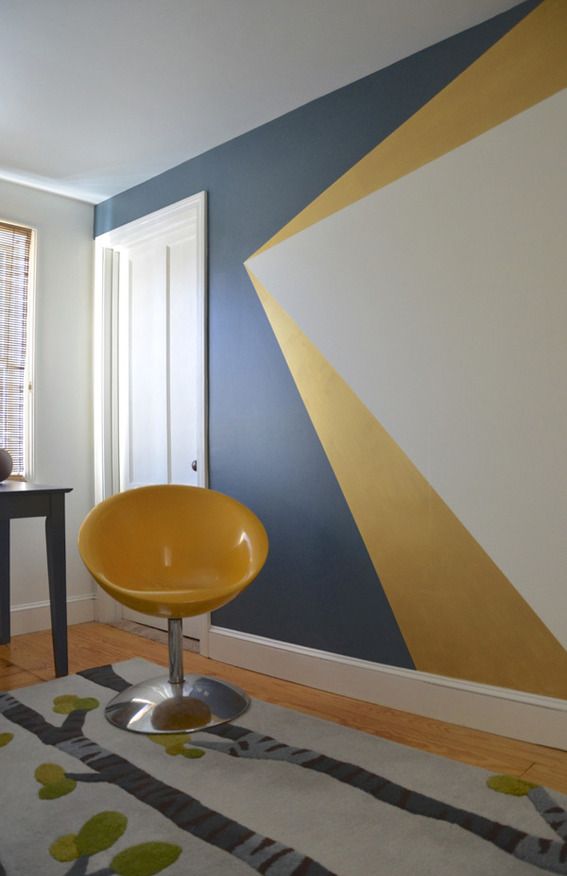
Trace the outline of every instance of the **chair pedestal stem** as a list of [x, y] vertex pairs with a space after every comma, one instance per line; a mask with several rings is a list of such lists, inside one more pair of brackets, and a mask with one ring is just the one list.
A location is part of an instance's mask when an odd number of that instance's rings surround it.
[[168, 621], [168, 640], [169, 662], [169, 682], [172, 684], [182, 684], [184, 680], [183, 657], [182, 628], [182, 618], [170, 618]]

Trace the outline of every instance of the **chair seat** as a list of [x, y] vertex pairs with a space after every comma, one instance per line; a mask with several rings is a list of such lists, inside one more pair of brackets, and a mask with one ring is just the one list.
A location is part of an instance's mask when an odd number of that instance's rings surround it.
[[97, 581], [106, 592], [123, 605], [138, 612], [165, 618], [176, 617], [190, 617], [212, 611], [226, 604], [238, 595], [248, 583], [239, 583], [230, 589], [224, 583], [217, 587], [204, 586], [200, 588], [190, 589], [184, 584], [175, 589], [165, 587], [150, 589], [123, 586], [108, 580], [102, 575], [94, 575]]
[[233, 599], [255, 578], [265, 561], [268, 549], [267, 535], [258, 518], [244, 505], [232, 498], [212, 490], [181, 485], [157, 485], [138, 488], [117, 494], [95, 507], [83, 522], [79, 534], [79, 550], [88, 569], [103, 589], [122, 604], [137, 611], [166, 618], [195, 616], [216, 609]]

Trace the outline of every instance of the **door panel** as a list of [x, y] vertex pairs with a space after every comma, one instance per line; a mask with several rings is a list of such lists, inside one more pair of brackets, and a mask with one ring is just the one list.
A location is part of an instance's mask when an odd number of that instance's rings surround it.
[[126, 263], [127, 279], [124, 290], [127, 307], [122, 308], [121, 342], [128, 351], [128, 357], [123, 358], [119, 376], [119, 398], [128, 401], [122, 408], [127, 422], [121, 423], [121, 490], [149, 483], [164, 483], [169, 481], [168, 460], [168, 411], [167, 280], [165, 252], [163, 246], [155, 245], [134, 247], [120, 255]]
[[169, 262], [169, 365], [170, 369], [169, 392], [170, 436], [170, 477], [172, 482], [195, 485], [199, 483], [197, 472], [192, 469], [192, 462], [198, 458], [198, 397], [199, 387], [195, 377], [198, 372], [198, 344], [185, 327], [198, 324], [196, 241], [194, 237], [184, 239], [168, 246]]

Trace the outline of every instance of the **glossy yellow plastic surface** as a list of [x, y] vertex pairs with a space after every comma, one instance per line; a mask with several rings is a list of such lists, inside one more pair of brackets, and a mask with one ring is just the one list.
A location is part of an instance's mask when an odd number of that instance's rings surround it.
[[158, 485], [137, 488], [117, 494], [99, 504], [87, 515], [79, 531], [78, 544], [83, 561], [100, 586], [119, 602], [136, 611], [165, 618], [194, 616], [216, 609], [233, 599], [254, 580], [264, 564], [268, 553], [268, 539], [263, 525], [250, 509], [224, 494], [204, 488], [176, 485]]

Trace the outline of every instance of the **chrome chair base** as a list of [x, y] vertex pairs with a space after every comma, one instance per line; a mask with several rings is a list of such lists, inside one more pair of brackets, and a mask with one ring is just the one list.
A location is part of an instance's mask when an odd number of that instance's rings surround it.
[[122, 729], [140, 733], [153, 734], [190, 733], [219, 725], [238, 718], [250, 705], [250, 698], [237, 687], [211, 677], [188, 675], [183, 681], [172, 683], [167, 676], [152, 679], [130, 687], [119, 694], [106, 706], [105, 715], [109, 722]]

